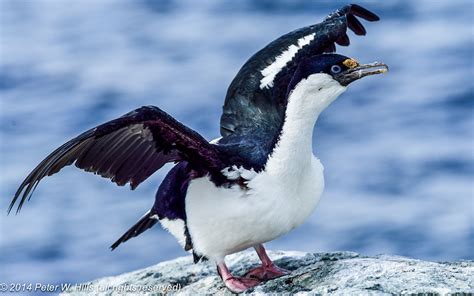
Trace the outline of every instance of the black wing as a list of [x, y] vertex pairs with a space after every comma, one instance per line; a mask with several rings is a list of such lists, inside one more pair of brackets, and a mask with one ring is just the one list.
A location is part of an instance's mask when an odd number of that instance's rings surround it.
[[[252, 134], [257, 131], [272, 132], [279, 128], [284, 117], [284, 106], [275, 101], [275, 97], [272, 94], [272, 81], [277, 78], [278, 73], [293, 68], [305, 57], [335, 51], [335, 44], [345, 46], [349, 45], [349, 39], [346, 32], [348, 28], [358, 35], [366, 35], [366, 30], [356, 17], [356, 16], [369, 21], [376, 21], [380, 18], [373, 13], [357, 5], [353, 4], [345, 6], [331, 14], [321, 23], [299, 29], [282, 36], [269, 44], [250, 58], [242, 67], [232, 82], [228, 89], [221, 118], [221, 135], [225, 137], [232, 134], [245, 135]], [[272, 68], [277, 59], [285, 65]], [[290, 54], [290, 60], [281, 59], [283, 53]]]
[[197, 172], [209, 174], [216, 179], [224, 178], [220, 172], [225, 167], [223, 163], [221, 153], [216, 150], [216, 146], [208, 143], [204, 138], [194, 131], [188, 128], [157, 107], [151, 106], [145, 106], [128, 113], [121, 117], [98, 126], [84, 133], [62, 145], [48, 156], [30, 173], [17, 190], [8, 210], [9, 213], [19, 198], [18, 213], [23, 204], [29, 198], [40, 181], [46, 176], [52, 175], [60, 171], [63, 167], [73, 164], [77, 167], [110, 179], [120, 186], [130, 183], [132, 190], [168, 162], [187, 160]]

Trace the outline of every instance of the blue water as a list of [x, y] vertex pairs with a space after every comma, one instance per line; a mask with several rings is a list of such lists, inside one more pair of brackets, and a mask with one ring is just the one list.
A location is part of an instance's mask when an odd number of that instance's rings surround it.
[[[362, 62], [383, 61], [390, 66], [390, 74], [365, 79], [354, 84], [320, 118], [315, 129], [314, 150], [325, 166], [326, 189], [319, 207], [305, 224], [288, 235], [268, 244], [269, 248], [308, 251], [349, 250], [366, 254], [388, 253], [441, 261], [473, 258], [474, 140], [473, 85], [473, 4], [469, 1], [404, 1], [359, 2], [382, 16], [382, 22], [367, 25], [368, 35], [360, 39], [351, 34], [352, 45], [338, 51]], [[291, 30], [319, 21], [329, 12], [346, 3], [333, 1], [199, 1], [130, 1], [2, 1], [0, 5], [0, 208], [5, 213], [15, 189], [34, 166], [60, 144], [89, 128], [146, 104], [155, 104], [210, 139], [217, 137], [220, 112], [227, 86], [247, 58], [276, 37]], [[102, 276], [118, 274], [186, 254], [169, 234], [157, 227], [110, 253], [108, 246], [135, 222], [150, 206], [167, 166], [133, 192], [93, 175], [71, 168], [44, 180], [19, 216], [0, 214], [0, 280], [8, 282], [80, 282]]]

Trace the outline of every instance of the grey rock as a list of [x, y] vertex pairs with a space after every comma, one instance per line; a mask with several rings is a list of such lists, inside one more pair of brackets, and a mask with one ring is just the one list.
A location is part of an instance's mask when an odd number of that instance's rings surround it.
[[[263, 283], [245, 293], [259, 295], [269, 294], [278, 295], [380, 295], [403, 294], [430, 294], [441, 295], [457, 293], [461, 295], [474, 294], [474, 261], [444, 262], [431, 262], [396, 256], [382, 255], [370, 257], [351, 252], [311, 253], [272, 251], [268, 253], [278, 266], [293, 271], [289, 275]], [[153, 295], [165, 294], [184, 295], [233, 295], [225, 287], [216, 272], [215, 266], [209, 262], [193, 264], [191, 257], [182, 257], [139, 270], [112, 277], [103, 278], [77, 286], [72, 286], [68, 291], [64, 291], [62, 295], [123, 295], [128, 294]], [[255, 253], [249, 251], [226, 257], [226, 261], [235, 275], [242, 275], [251, 268], [257, 266], [259, 262]]]

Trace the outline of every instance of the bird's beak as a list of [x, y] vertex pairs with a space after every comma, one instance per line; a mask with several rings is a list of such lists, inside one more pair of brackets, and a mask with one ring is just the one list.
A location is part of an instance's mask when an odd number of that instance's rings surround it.
[[388, 72], [388, 66], [383, 63], [376, 62], [368, 64], [359, 64], [353, 60], [351, 58], [346, 65], [350, 68], [345, 71], [335, 76], [335, 79], [338, 80], [341, 85], [346, 86], [354, 81], [366, 76], [385, 73]]

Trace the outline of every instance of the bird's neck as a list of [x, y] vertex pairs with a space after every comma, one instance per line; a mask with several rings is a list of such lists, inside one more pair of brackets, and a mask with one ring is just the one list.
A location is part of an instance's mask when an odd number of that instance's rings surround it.
[[279, 138], [267, 162], [266, 170], [271, 173], [286, 176], [294, 176], [303, 173], [305, 168], [310, 165], [313, 156], [312, 149], [312, 135], [315, 124], [320, 113], [344, 91], [345, 87], [342, 86], [329, 76], [325, 74], [312, 75], [298, 83], [288, 97], [288, 102], [285, 114], [285, 120], [280, 133]]

